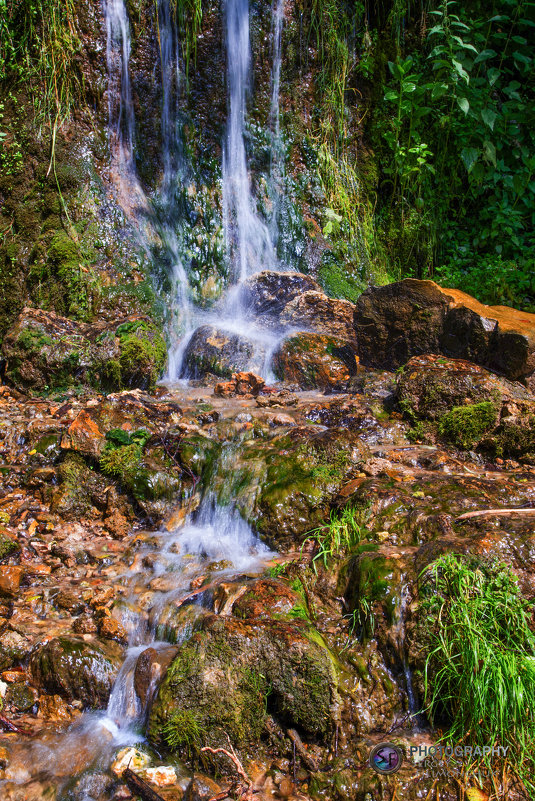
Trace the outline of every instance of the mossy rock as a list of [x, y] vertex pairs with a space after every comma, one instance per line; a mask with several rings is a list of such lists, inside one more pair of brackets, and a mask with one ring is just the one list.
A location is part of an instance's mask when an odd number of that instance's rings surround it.
[[184, 375], [194, 379], [200, 379], [209, 373], [223, 378], [229, 378], [236, 372], [251, 370], [258, 372], [262, 367], [265, 355], [264, 350], [246, 337], [233, 333], [224, 331], [208, 325], [199, 328], [195, 331], [186, 349], [184, 356]]
[[441, 438], [461, 449], [479, 449], [493, 456], [511, 456], [527, 462], [535, 461], [535, 397], [521, 385], [497, 376], [470, 362], [431, 355], [413, 357], [399, 372], [397, 383], [397, 397], [400, 408], [412, 425], [411, 438], [432, 441]]
[[148, 390], [153, 388], [163, 372], [167, 359], [167, 348], [164, 340], [160, 332], [154, 325], [140, 322], [139, 324], [134, 323], [129, 327], [122, 325], [117, 329], [116, 334], [119, 338], [119, 345], [120, 351], [118, 361], [120, 368], [120, 384], [124, 387], [137, 387]]
[[104, 477], [90, 468], [83, 458], [78, 453], [68, 452], [58, 468], [60, 482], [52, 497], [51, 510], [62, 515], [66, 519], [75, 520], [89, 513], [94, 506], [103, 508], [107, 500], [104, 491], [109, 482]]
[[268, 713], [275, 715], [283, 725], [295, 727], [308, 736], [325, 738], [336, 726], [337, 702], [336, 677], [332, 659], [326, 648], [307, 636], [306, 625], [258, 618], [242, 621], [235, 618], [208, 615], [201, 620], [192, 636], [181, 648], [160, 686], [150, 714], [149, 738], [157, 747], [171, 749], [190, 762], [197, 760], [202, 746], [228, 746], [227, 736], [244, 757], [253, 756], [259, 747], [265, 720]]
[[30, 668], [34, 683], [40, 688], [51, 694], [58, 694], [70, 701], [79, 700], [87, 707], [100, 707], [106, 704], [121, 663], [122, 652], [118, 645], [110, 641], [99, 641], [87, 642], [77, 637], [63, 636], [51, 640], [31, 655]]
[[478, 404], [472, 404], [460, 407], [455, 407], [441, 418], [438, 427], [439, 434], [461, 449], [472, 449], [479, 444], [486, 434], [495, 428], [498, 418], [498, 411], [495, 404], [485, 401]]

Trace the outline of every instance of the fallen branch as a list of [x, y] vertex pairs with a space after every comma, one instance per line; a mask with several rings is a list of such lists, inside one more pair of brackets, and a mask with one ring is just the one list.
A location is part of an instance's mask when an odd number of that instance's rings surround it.
[[287, 732], [288, 736], [294, 745], [296, 750], [307, 768], [313, 772], [318, 772], [318, 766], [314, 759], [309, 755], [302, 741], [297, 732], [293, 729], [288, 729]]
[[457, 522], [478, 517], [481, 517], [490, 515], [504, 517], [517, 515], [524, 516], [530, 516], [535, 515], [535, 506], [534, 508], [516, 509], [491, 509], [467, 512], [456, 518], [454, 522]]
[[130, 790], [136, 795], [140, 796], [143, 801], [164, 801], [164, 799], [157, 793], [144, 781], [133, 772], [130, 768], [126, 768], [122, 774], [122, 778]]
[[6, 731], [15, 733], [26, 736], [31, 736], [34, 734], [30, 731], [22, 728], [18, 726], [9, 720], [4, 716], [0, 714], [0, 724]]

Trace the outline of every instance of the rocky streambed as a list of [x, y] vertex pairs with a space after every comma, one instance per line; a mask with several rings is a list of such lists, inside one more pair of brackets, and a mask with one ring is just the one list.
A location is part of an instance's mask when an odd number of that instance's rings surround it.
[[[280, 381], [272, 385], [231, 363], [235, 350], [222, 348], [219, 334], [196, 353], [203, 378], [178, 385], [104, 393], [85, 385], [35, 396], [11, 384], [0, 387], [1, 494], [0, 526], [0, 785], [2, 798], [13, 800], [125, 801], [136, 796], [122, 774], [128, 766], [165, 801], [234, 797], [358, 799], [365, 801], [469, 797], [490, 798], [491, 782], [465, 765], [431, 765], [420, 754], [441, 736], [441, 720], [433, 730], [422, 711], [429, 693], [429, 645], [422, 579], [441, 556], [454, 552], [485, 566], [500, 560], [512, 568], [524, 599], [533, 599], [534, 433], [535, 399], [525, 386], [465, 360], [450, 358], [438, 337], [433, 354], [424, 353], [432, 319], [444, 326], [452, 307], [440, 300], [440, 314], [411, 315], [401, 371], [391, 372], [359, 363], [359, 340], [349, 325], [359, 310], [305, 289], [287, 301], [317, 327], [290, 331], [275, 357]], [[372, 747], [386, 740], [398, 745], [405, 757], [400, 771], [388, 777], [375, 772], [367, 762]], [[494, 797], [527, 798], [517, 775], [503, 772]], [[53, 344], [46, 344], [42, 370], [54, 359]], [[26, 362], [41, 358], [38, 351], [26, 350]], [[309, 308], [316, 300], [322, 313], [310, 316]]]

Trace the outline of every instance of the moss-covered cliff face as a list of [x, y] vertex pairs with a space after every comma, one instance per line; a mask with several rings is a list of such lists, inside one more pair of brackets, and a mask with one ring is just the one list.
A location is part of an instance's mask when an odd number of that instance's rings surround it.
[[[130, 194], [126, 205], [118, 185], [122, 179], [113, 155], [115, 138], [108, 130], [110, 92], [105, 7], [97, 0], [73, 3], [70, 72], [77, 88], [69, 108], [57, 108], [39, 101], [48, 77], [35, 66], [43, 19], [36, 17], [37, 37], [28, 52], [28, 74], [5, 68], [0, 89], [2, 143], [0, 161], [0, 339], [26, 304], [78, 320], [117, 319], [135, 310], [159, 318], [155, 292], [163, 301], [172, 290], [171, 273], [177, 252], [185, 267], [195, 303], [209, 307], [228, 284], [228, 265], [223, 234], [222, 150], [228, 115], [227, 63], [224, 9], [218, 0], [202, 2], [202, 19], [195, 23], [189, 10], [173, 19], [172, 4], [161, 3], [158, 9], [151, 0], [129, 0], [125, 4], [131, 35], [129, 70], [135, 123], [133, 160], [142, 195]], [[356, 241], [345, 252], [340, 243], [352, 233], [332, 203], [336, 180], [328, 132], [323, 131], [325, 104], [324, 58], [326, 45], [317, 32], [317, 19], [297, 2], [284, 3], [280, 97], [281, 139], [275, 143], [272, 107], [274, 41], [272, 4], [250, 3], [252, 72], [248, 106], [246, 143], [253, 193], [259, 214], [273, 227], [279, 258], [290, 266], [314, 273], [330, 294], [354, 297], [365, 285], [369, 261]], [[346, 126], [355, 150], [359, 136], [357, 108], [348, 104]], [[171, 60], [179, 66], [175, 76], [161, 67]], [[11, 25], [23, 25], [12, 10]], [[274, 208], [275, 178], [279, 199]]]

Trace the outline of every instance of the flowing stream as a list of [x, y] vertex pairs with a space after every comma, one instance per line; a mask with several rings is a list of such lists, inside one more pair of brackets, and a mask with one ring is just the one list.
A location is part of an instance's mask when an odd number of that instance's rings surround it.
[[[116, 606], [114, 612], [129, 633], [129, 644], [122, 666], [116, 679], [105, 711], [84, 713], [68, 730], [46, 734], [37, 740], [19, 744], [12, 749], [6, 780], [23, 785], [35, 777], [60, 789], [60, 798], [70, 798], [69, 792], [76, 789], [76, 798], [91, 799], [91, 781], [106, 774], [119, 748], [144, 745], [143, 731], [151, 699], [158, 686], [153, 682], [143, 703], [135, 692], [134, 675], [138, 658], [147, 648], [164, 651], [185, 638], [191, 631], [191, 624], [211, 603], [214, 589], [220, 581], [227, 580], [237, 573], [255, 575], [261, 572], [274, 555], [252, 532], [247, 523], [230, 507], [220, 507], [208, 495], [194, 516], [190, 516], [183, 526], [170, 532], [160, 531], [155, 538], [156, 542], [140, 549], [128, 571], [118, 580], [125, 590], [122, 603]], [[185, 622], [176, 621], [177, 613], [185, 602], [191, 605]], [[209, 579], [207, 587], [191, 592], [200, 577]]]

